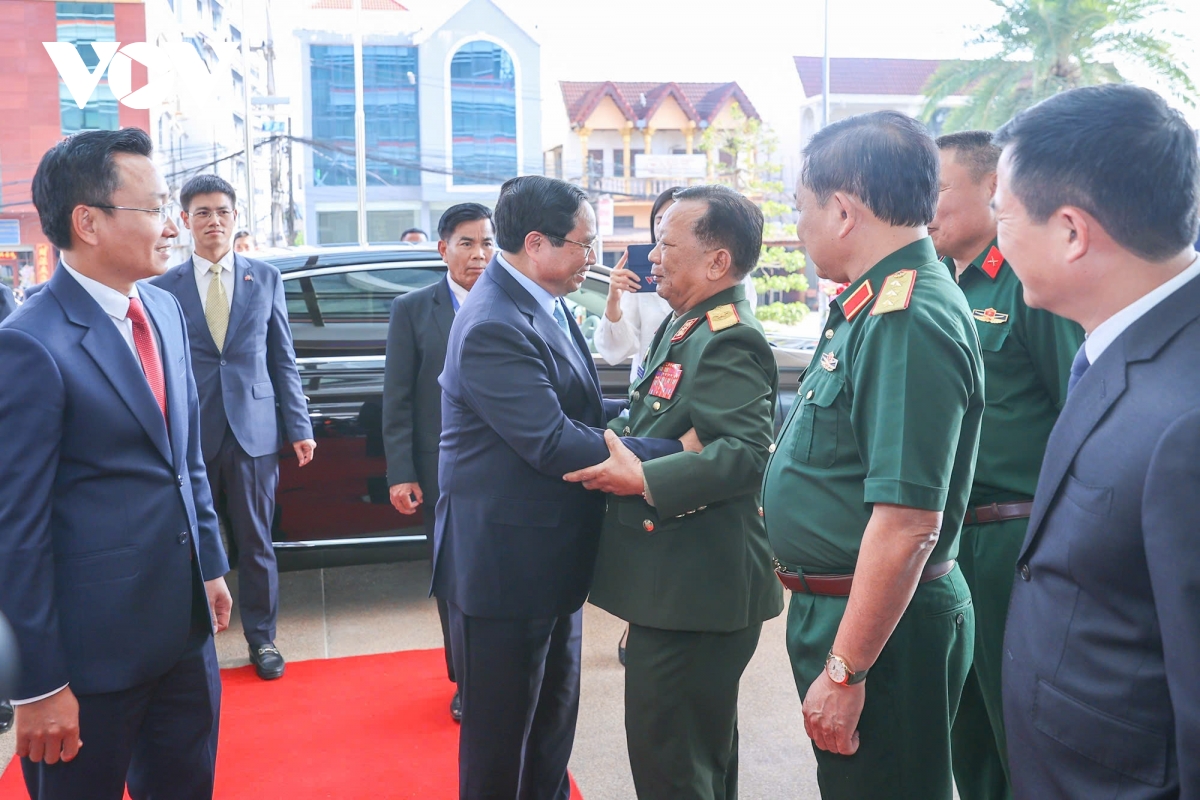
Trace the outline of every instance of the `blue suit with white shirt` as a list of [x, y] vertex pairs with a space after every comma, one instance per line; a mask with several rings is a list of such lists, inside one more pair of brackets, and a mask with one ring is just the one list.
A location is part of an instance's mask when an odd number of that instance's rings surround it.
[[[606, 461], [609, 455], [601, 428], [624, 408], [624, 402], [604, 400], [594, 363], [581, 332], [560, 301], [496, 255], [453, 319], [442, 376], [442, 431], [434, 543], [433, 594], [448, 602], [455, 669], [464, 706], [460, 739], [460, 793], [461, 797], [568, 798], [567, 770], [578, 712], [582, 606], [591, 586], [605, 502], [604, 495], [563, 480], [564, 474]], [[643, 460], [681, 451], [678, 440], [624, 439], [628, 447]]]
[[297, 368], [280, 273], [273, 265], [230, 252], [221, 259], [221, 276], [230, 305], [227, 331], [222, 347], [217, 347], [205, 316], [206, 289], [212, 279], [211, 264], [196, 257], [185, 261], [151, 282], [176, 296], [187, 320], [192, 362], [200, 401], [200, 430], [204, 458], [218, 511], [225, 515], [238, 550], [238, 603], [245, 637], [251, 646], [269, 644], [275, 640], [278, 609], [277, 565], [271, 537], [281, 435], [290, 443], [314, 437]]
[[38, 700], [69, 686], [79, 700], [82, 749], [74, 761], [51, 766], [22, 762], [32, 797], [120, 798], [127, 779], [136, 796], [211, 797], [220, 691], [210, 617], [203, 583], [228, 571], [201, 454], [198, 405], [182, 311], [172, 296], [144, 283], [136, 290], [156, 336], [166, 389], [166, 419], [158, 406], [133, 345], [127, 297], [60, 266], [43, 290], [0, 325], [0, 416], [6, 434], [0, 438], [0, 609], [12, 624], [22, 657], [16, 702]]
[[1003, 651], [1003, 700], [1013, 791], [1016, 800], [1064, 799], [1163, 800], [1200, 796], [1200, 502], [1200, 261], [1191, 268], [1094, 329], [1073, 369], [1073, 385], [1047, 445], [1026, 539], [1017, 564]]

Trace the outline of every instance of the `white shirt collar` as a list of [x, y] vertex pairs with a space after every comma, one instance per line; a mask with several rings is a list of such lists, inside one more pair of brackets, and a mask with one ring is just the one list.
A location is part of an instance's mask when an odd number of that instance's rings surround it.
[[460, 307], [468, 295], [469, 290], [463, 287], [455, 281], [447, 271], [446, 277], [450, 290], [456, 299]]
[[232, 248], [216, 262], [211, 262], [195, 253], [193, 253], [193, 262], [197, 277], [210, 272], [213, 263], [217, 263], [221, 265], [223, 271], [227, 270], [232, 273], [234, 269], [234, 252]]
[[120, 292], [78, 272], [69, 265], [64, 258], [60, 255], [61, 264], [80, 285], [100, 306], [109, 316], [117, 320], [123, 320], [127, 319], [130, 298], [135, 297], [140, 298], [136, 284], [133, 285], [130, 295], [126, 296]]
[[1200, 255], [1190, 265], [1176, 276], [1132, 303], [1106, 320], [1095, 328], [1085, 341], [1085, 350], [1089, 363], [1094, 364], [1103, 352], [1130, 326], [1181, 287], [1200, 275]]
[[510, 273], [519, 284], [529, 292], [537, 303], [542, 307], [553, 317], [554, 309], [557, 299], [546, 290], [514, 267], [503, 257], [502, 253], [496, 252], [496, 258], [499, 264]]

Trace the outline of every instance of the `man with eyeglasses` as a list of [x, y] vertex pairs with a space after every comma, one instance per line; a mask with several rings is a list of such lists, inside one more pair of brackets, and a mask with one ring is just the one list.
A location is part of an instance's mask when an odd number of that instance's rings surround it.
[[228, 569], [200, 448], [200, 416], [183, 313], [173, 296], [143, 281], [165, 271], [177, 229], [161, 210], [170, 194], [152, 159], [152, 140], [138, 128], [88, 132], [68, 137], [44, 154], [30, 187], [43, 230], [62, 258], [45, 288], [0, 325], [0, 414], [6, 433], [0, 440], [0, 611], [12, 625], [21, 659], [16, 688], [16, 745], [28, 794], [41, 800], [118, 800], [125, 796], [209, 800], [213, 796], [221, 689], [213, 635], [227, 626], [232, 602], [223, 576]]
[[[462, 701], [459, 761], [460, 798], [569, 798], [567, 766], [572, 749], [580, 690], [582, 607], [591, 585], [605, 503], [604, 496], [563, 480], [564, 474], [603, 462], [610, 454], [601, 428], [625, 408], [624, 401], [603, 400], [593, 356], [561, 298], [577, 290], [595, 259], [596, 216], [579, 187], [540, 176], [521, 176], [503, 184], [494, 213], [496, 253], [453, 320], [442, 375], [442, 419], [433, 561], [433, 594], [447, 603], [454, 666]], [[643, 459], [680, 452], [682, 439], [698, 447], [693, 430], [680, 439], [625, 439], [631, 451]]]
[[183, 225], [193, 234], [194, 256], [153, 281], [176, 296], [187, 318], [194, 372], [199, 395], [203, 454], [216, 507], [225, 520], [231, 548], [236, 552], [241, 620], [251, 662], [261, 680], [282, 678], [286, 661], [274, 644], [278, 606], [278, 576], [271, 536], [281, 435], [290, 443], [301, 468], [312, 460], [315, 442], [296, 364], [280, 273], [269, 264], [234, 253], [231, 245], [237, 219], [235, 189], [215, 174], [190, 178], [180, 192]]

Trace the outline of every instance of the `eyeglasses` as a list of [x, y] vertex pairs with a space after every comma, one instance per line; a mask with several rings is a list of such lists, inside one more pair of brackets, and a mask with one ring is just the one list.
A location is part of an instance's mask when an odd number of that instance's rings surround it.
[[128, 207], [111, 205], [95, 204], [93, 207], [111, 210], [129, 210], [147, 213], [157, 214], [159, 218], [159, 223], [164, 223], [170, 219], [172, 215], [172, 206], [168, 204], [155, 208], [150, 208]]
[[584, 248], [585, 260], [586, 261], [590, 259], [596, 248], [596, 242], [586, 243], [579, 242], [563, 237], [542, 233], [549, 238], [576, 245]]
[[193, 220], [203, 222], [208, 221], [215, 216], [223, 221], [229, 221], [234, 213], [231, 209], [223, 207], [215, 210], [203, 209], [188, 213]]

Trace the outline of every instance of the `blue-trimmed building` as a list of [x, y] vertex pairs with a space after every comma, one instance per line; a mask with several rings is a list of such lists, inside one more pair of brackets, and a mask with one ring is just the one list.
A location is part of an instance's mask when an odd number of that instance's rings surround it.
[[[372, 243], [395, 242], [408, 227], [420, 227], [431, 235], [442, 212], [456, 202], [475, 201], [493, 205], [500, 185], [511, 176], [542, 172], [540, 51], [538, 43], [490, 0], [404, 0], [362, 0], [363, 40], [364, 98], [367, 151], [367, 197], [368, 237]], [[296, 86], [291, 112], [294, 132], [309, 145], [297, 148], [296, 168], [303, 173], [303, 226], [306, 244], [332, 244], [357, 242], [357, 189], [355, 185], [353, 15], [351, 0], [314, 0], [306, 12], [290, 22], [302, 86]], [[289, 73], [283, 51], [276, 75]]]

